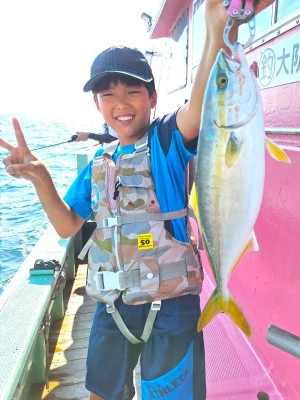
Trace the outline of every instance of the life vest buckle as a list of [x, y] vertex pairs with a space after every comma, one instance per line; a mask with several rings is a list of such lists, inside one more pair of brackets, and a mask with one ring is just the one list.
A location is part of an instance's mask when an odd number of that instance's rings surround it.
[[115, 308], [114, 304], [106, 304], [106, 309], [107, 313], [111, 314], [115, 312]]
[[110, 271], [99, 271], [95, 274], [94, 279], [96, 284], [97, 290], [101, 291], [102, 290], [119, 290], [121, 291], [125, 289], [122, 278], [124, 271], [116, 271], [118, 272]]
[[113, 217], [109, 217], [105, 218], [102, 220], [102, 224], [103, 228], [106, 228], [115, 226], [119, 226], [121, 225], [120, 221], [120, 217], [119, 216], [115, 216]]
[[158, 301], [153, 301], [151, 304], [151, 310], [155, 311], [159, 311], [161, 308], [161, 300], [156, 300]]

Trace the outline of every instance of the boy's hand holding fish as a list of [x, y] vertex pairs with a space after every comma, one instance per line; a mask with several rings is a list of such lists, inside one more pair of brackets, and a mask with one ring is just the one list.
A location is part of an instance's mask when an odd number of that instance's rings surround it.
[[[195, 78], [189, 101], [178, 110], [177, 119], [177, 124], [180, 131], [186, 142], [193, 140], [197, 135], [198, 137], [204, 94], [206, 85], [212, 65], [213, 65], [220, 49], [223, 48], [230, 53], [230, 49], [225, 45], [223, 37], [224, 30], [228, 17], [227, 11], [224, 5], [224, 0], [206, 0], [205, 3], [206, 38], [204, 47], [205, 51], [198, 68]], [[260, 0], [255, 7], [256, 14], [272, 4], [275, 0]], [[231, 28], [229, 39], [233, 42], [237, 31], [238, 25]], [[236, 0], [239, 9], [243, 8], [244, 0]]]

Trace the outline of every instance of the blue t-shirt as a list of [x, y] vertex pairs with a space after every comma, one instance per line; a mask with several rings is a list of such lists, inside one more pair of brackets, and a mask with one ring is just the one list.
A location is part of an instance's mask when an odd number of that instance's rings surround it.
[[[155, 120], [149, 128], [149, 144], [152, 175], [156, 193], [162, 212], [174, 211], [183, 209], [187, 204], [185, 175], [187, 164], [196, 151], [197, 145], [197, 139], [185, 144], [176, 124], [176, 112]], [[176, 334], [194, 327], [197, 323], [200, 313], [199, 296], [191, 295], [187, 295], [163, 301], [161, 309], [158, 313], [153, 329], [153, 334]], [[91, 202], [91, 170], [93, 159], [78, 176], [69, 189], [64, 199], [75, 212], [86, 220], [92, 213]], [[124, 304], [120, 297], [114, 302], [128, 328], [137, 336], [141, 335], [149, 309], [150, 304], [132, 306]], [[93, 324], [94, 322], [102, 332], [113, 332], [120, 333], [111, 315], [107, 313], [105, 304], [98, 302]], [[187, 237], [184, 218], [172, 221], [172, 226], [167, 227], [179, 241], [187, 241]], [[115, 163], [120, 154], [134, 152], [134, 144], [127, 146], [118, 146], [113, 157]], [[95, 157], [102, 155], [104, 151], [102, 147], [96, 152]]]

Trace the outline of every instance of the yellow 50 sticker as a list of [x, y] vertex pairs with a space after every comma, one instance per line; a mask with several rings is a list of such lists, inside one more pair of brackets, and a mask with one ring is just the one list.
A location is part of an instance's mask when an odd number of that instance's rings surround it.
[[150, 232], [149, 234], [142, 234], [138, 235], [138, 248], [139, 250], [143, 250], [152, 249], [153, 247], [153, 236]]

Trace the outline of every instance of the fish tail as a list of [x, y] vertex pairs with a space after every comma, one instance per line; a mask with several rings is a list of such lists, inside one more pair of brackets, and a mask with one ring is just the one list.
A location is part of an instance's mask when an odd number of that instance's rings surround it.
[[246, 335], [250, 337], [251, 335], [251, 330], [249, 325], [244, 315], [235, 301], [231, 296], [228, 301], [226, 303], [226, 307], [225, 312], [235, 323]]
[[200, 332], [217, 314], [223, 311], [222, 301], [222, 297], [217, 290], [216, 288], [201, 313], [200, 318], [199, 317], [197, 328], [198, 332]]
[[248, 323], [245, 317], [240, 309], [232, 297], [225, 299], [222, 295], [219, 290], [215, 289], [203, 310], [199, 319], [197, 327], [198, 333], [219, 313], [226, 313], [233, 321], [247, 336], [251, 337], [251, 331]]

